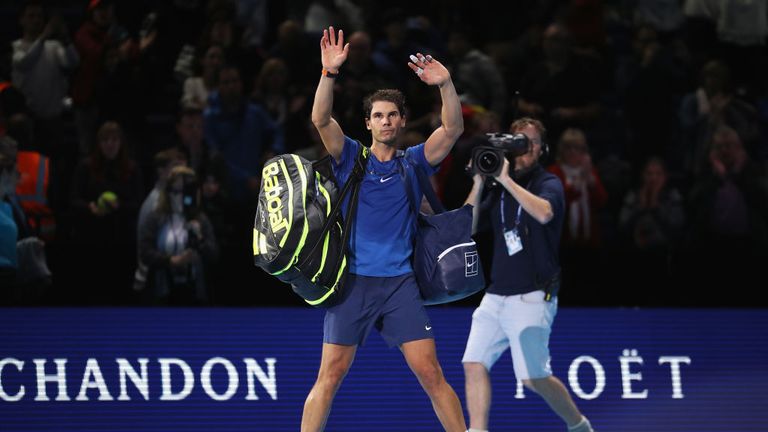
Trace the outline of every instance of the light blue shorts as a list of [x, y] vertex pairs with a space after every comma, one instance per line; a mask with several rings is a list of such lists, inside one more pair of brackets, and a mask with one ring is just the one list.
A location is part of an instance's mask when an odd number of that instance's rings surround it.
[[548, 302], [544, 301], [544, 291], [534, 291], [526, 294], [507, 296], [486, 293], [477, 309], [473, 313], [471, 329], [462, 362], [473, 362], [482, 363], [489, 371], [505, 350], [510, 347], [516, 378], [521, 380], [528, 379], [544, 378], [552, 375], [550, 364], [550, 357], [548, 345], [553, 321], [557, 311], [557, 297]]

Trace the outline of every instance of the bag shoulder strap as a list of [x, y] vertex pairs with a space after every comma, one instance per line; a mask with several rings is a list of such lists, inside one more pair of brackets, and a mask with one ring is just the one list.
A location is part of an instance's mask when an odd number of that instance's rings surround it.
[[[418, 166], [412, 158], [407, 152], [398, 155], [404, 181], [404, 186], [406, 190], [406, 194], [411, 204], [412, 209], [418, 214], [420, 206], [417, 197], [414, 197], [411, 189], [409, 186], [409, 168], [407, 165], [411, 166], [417, 178], [422, 192], [426, 197], [431, 207], [436, 214], [445, 212], [445, 208], [440, 201], [435, 192], [428, 177], [422, 168]], [[404, 160], [407, 164], [403, 162]]]
[[[366, 170], [368, 158], [370, 154], [370, 149], [358, 141], [359, 149], [356, 160], [351, 173], [345, 184], [345, 190], [351, 182], [352, 184], [352, 193], [345, 217], [344, 224], [344, 230], [342, 240], [342, 245], [346, 247], [349, 235], [357, 208], [359, 192]], [[343, 200], [343, 195], [336, 204], [340, 209]], [[327, 233], [324, 230], [322, 237]]]
[[317, 241], [306, 256], [308, 260], [324, 240], [334, 223], [338, 214], [342, 208], [342, 204], [345, 198], [350, 192], [352, 193], [345, 217], [344, 222], [344, 230], [342, 236], [342, 245], [346, 245], [348, 240], [349, 233], [357, 206], [359, 191], [365, 171], [370, 150], [358, 141], [359, 149], [356, 160], [351, 172], [344, 185], [337, 201], [333, 206], [324, 224]]

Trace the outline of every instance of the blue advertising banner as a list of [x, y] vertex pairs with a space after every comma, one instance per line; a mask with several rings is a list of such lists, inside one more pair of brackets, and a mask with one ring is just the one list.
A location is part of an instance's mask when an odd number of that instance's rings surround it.
[[[323, 311], [307, 309], [0, 309], [0, 431], [298, 431], [304, 400], [313, 383], [320, 360]], [[768, 310], [617, 309], [562, 309], [556, 320], [551, 343], [553, 372], [567, 385], [576, 402], [598, 430], [630, 432], [665, 431], [766, 431], [768, 427], [765, 393], [768, 385]], [[397, 349], [388, 349], [375, 330], [358, 352], [352, 368], [336, 398], [326, 430], [333, 431], [436, 431], [441, 429], [428, 400]], [[491, 431], [544, 431], [566, 429], [540, 398], [516, 383], [509, 355], [503, 356], [492, 370], [493, 396]], [[460, 361], [471, 321], [471, 308], [430, 308], [439, 356], [445, 375], [464, 403], [464, 377]]]

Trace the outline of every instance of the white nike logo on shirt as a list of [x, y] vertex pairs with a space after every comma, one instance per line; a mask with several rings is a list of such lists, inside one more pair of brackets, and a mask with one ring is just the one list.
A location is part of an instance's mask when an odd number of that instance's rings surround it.
[[380, 183], [383, 183], [388, 181], [392, 179], [393, 178], [395, 177], [393, 176], [389, 176], [391, 177], [381, 178], [380, 179]]
[[425, 326], [425, 330], [429, 331], [429, 329], [430, 331], [432, 327], [430, 326]]

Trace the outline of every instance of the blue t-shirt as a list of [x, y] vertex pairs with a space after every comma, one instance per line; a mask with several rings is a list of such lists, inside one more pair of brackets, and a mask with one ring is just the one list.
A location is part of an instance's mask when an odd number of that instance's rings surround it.
[[[538, 166], [531, 174], [530, 178], [520, 183], [533, 194], [548, 201], [552, 207], [554, 216], [547, 224], [542, 225], [521, 208], [517, 230], [523, 246], [522, 250], [511, 256], [508, 255], [504, 232], [514, 228], [520, 205], [505, 189], [494, 191], [489, 208], [493, 233], [494, 245], [490, 284], [486, 292], [505, 296], [521, 294], [541, 289], [536, 285], [547, 281], [559, 272], [559, 246], [565, 210], [563, 186], [559, 178]], [[502, 211], [504, 221], [502, 225]]]
[[[385, 162], [379, 161], [372, 152], [368, 159], [365, 176], [361, 185], [355, 219], [350, 235], [350, 272], [359, 275], [381, 277], [391, 277], [412, 273], [411, 259], [415, 230], [415, 211], [411, 209], [404, 185], [402, 167], [412, 170], [411, 163], [421, 167], [430, 176], [436, 171], [427, 161], [424, 152], [424, 142], [406, 150], [405, 155]], [[343, 186], [350, 174], [356, 160], [360, 143], [345, 136], [344, 146], [339, 163], [334, 162], [333, 167], [339, 186]], [[410, 188], [416, 197], [421, 197], [422, 193], [415, 174], [411, 171], [409, 175]], [[341, 210], [346, 214], [348, 202], [345, 202]]]

